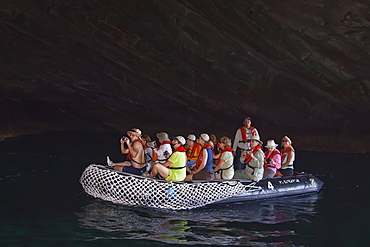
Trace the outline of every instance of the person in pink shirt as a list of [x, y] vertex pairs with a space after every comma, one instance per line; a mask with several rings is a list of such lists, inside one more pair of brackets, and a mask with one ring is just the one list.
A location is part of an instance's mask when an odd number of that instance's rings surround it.
[[267, 151], [265, 152], [264, 167], [264, 171], [263, 178], [271, 178], [275, 176], [276, 170], [280, 168], [281, 166], [281, 157], [280, 152], [275, 148], [279, 145], [277, 144], [276, 144], [274, 140], [268, 140], [266, 145]]

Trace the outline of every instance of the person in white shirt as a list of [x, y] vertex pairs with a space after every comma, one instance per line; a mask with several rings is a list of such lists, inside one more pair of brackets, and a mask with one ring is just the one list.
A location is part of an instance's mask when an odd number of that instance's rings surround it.
[[236, 132], [233, 145], [233, 155], [235, 156], [234, 161], [234, 169], [236, 170], [240, 170], [245, 168], [245, 164], [240, 163], [240, 159], [241, 151], [244, 150], [249, 150], [250, 148], [250, 144], [248, 141], [252, 136], [255, 137], [259, 137], [259, 133], [258, 133], [257, 129], [251, 126], [251, 118], [249, 117], [245, 117], [243, 122], [243, 126], [239, 128]]
[[158, 159], [157, 161], [162, 164], [164, 164], [171, 155], [172, 153], [171, 142], [167, 133], [165, 132], [160, 132], [156, 134], [156, 138], [157, 137], [160, 144], [157, 149]]

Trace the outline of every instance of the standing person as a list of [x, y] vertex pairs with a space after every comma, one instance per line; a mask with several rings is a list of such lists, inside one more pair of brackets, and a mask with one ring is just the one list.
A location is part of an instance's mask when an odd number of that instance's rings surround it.
[[234, 175], [233, 162], [234, 157], [232, 153], [233, 149], [231, 147], [231, 141], [232, 140], [225, 136], [220, 138], [220, 142], [219, 140], [218, 146], [221, 150], [219, 154], [216, 156], [218, 159], [216, 166], [214, 169], [215, 172], [219, 171], [219, 173], [216, 173], [216, 178], [219, 179], [232, 179]]
[[169, 181], [184, 181], [186, 174], [186, 150], [184, 146], [186, 142], [184, 137], [180, 136], [176, 136], [176, 138], [172, 141], [172, 145], [174, 149], [174, 151], [167, 161], [163, 164], [159, 163], [155, 163], [152, 168], [152, 170], [150, 174], [150, 178], [155, 178], [158, 174], [166, 180]]
[[197, 160], [202, 148], [201, 145], [196, 142], [196, 138], [194, 134], [189, 134], [187, 137], [186, 143], [187, 153], [187, 172], [190, 173], [190, 169], [194, 166]]
[[156, 134], [156, 136], [160, 144], [157, 149], [158, 159], [157, 161], [162, 164], [164, 164], [170, 156], [172, 153], [171, 142], [166, 132], [160, 132]]
[[236, 132], [233, 145], [233, 153], [235, 157], [234, 162], [234, 169], [236, 170], [240, 170], [245, 168], [245, 167], [240, 161], [241, 150], [248, 150], [250, 146], [248, 141], [252, 136], [254, 137], [258, 137], [259, 139], [259, 135], [257, 129], [251, 126], [251, 118], [249, 117], [245, 117], [243, 122], [243, 126], [239, 128]]
[[264, 171], [263, 178], [271, 178], [275, 176], [276, 170], [280, 168], [281, 166], [281, 157], [280, 152], [275, 148], [279, 145], [277, 143], [276, 145], [274, 140], [268, 140], [266, 145], [267, 151], [265, 152], [264, 167]]
[[191, 174], [187, 175], [186, 180], [185, 178], [186, 181], [199, 180], [211, 180], [215, 179], [215, 176], [213, 168], [213, 159], [212, 146], [210, 143], [210, 138], [207, 133], [202, 133], [204, 134], [201, 134], [197, 141], [202, 147], [202, 149], [199, 155], [195, 166], [191, 170]]
[[261, 142], [258, 136], [253, 136], [249, 139], [251, 150], [249, 151], [242, 151], [241, 158], [241, 163], [242, 161], [245, 165], [245, 169], [241, 170], [236, 170], [234, 175], [234, 179], [249, 179], [254, 181], [258, 181], [262, 179], [263, 177], [264, 170], [263, 166], [264, 162], [264, 153], [262, 150], [262, 140]]
[[285, 136], [282, 140], [282, 149], [280, 150], [281, 156], [281, 167], [277, 172], [276, 176], [289, 176], [294, 175], [294, 168], [293, 163], [295, 159], [295, 151], [292, 145], [292, 141], [289, 137]]
[[137, 175], [142, 175], [146, 170], [145, 154], [144, 149], [144, 144], [140, 137], [142, 133], [140, 129], [134, 128], [127, 132], [128, 137], [123, 136], [120, 140], [121, 146], [121, 151], [123, 154], [127, 154], [127, 161], [122, 162], [118, 163], [113, 163], [107, 156], [107, 162], [109, 166], [113, 166], [115, 171], [121, 171]]

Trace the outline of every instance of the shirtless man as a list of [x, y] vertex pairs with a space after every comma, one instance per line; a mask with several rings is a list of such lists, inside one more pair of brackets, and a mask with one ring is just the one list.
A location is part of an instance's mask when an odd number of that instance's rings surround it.
[[127, 132], [128, 137], [122, 137], [120, 141], [121, 145], [121, 150], [122, 154], [127, 154], [127, 161], [122, 162], [118, 163], [113, 163], [107, 156], [107, 162], [109, 166], [113, 166], [115, 171], [120, 171], [129, 173], [137, 175], [142, 175], [146, 171], [146, 167], [144, 147], [143, 143], [141, 139], [141, 130], [134, 128]]

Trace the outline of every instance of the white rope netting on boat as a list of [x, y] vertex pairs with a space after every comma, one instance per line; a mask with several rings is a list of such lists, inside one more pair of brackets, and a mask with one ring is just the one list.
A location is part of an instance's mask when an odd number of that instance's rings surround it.
[[138, 205], [156, 208], [176, 210], [189, 209], [196, 208], [234, 196], [243, 194], [252, 187], [244, 185], [239, 181], [233, 180], [227, 181], [214, 181], [191, 183], [183, 183], [158, 180], [132, 175], [124, 174], [108, 169], [103, 166], [92, 164], [86, 168], [81, 177], [80, 182], [87, 193], [94, 197], [120, 204], [134, 206]]

